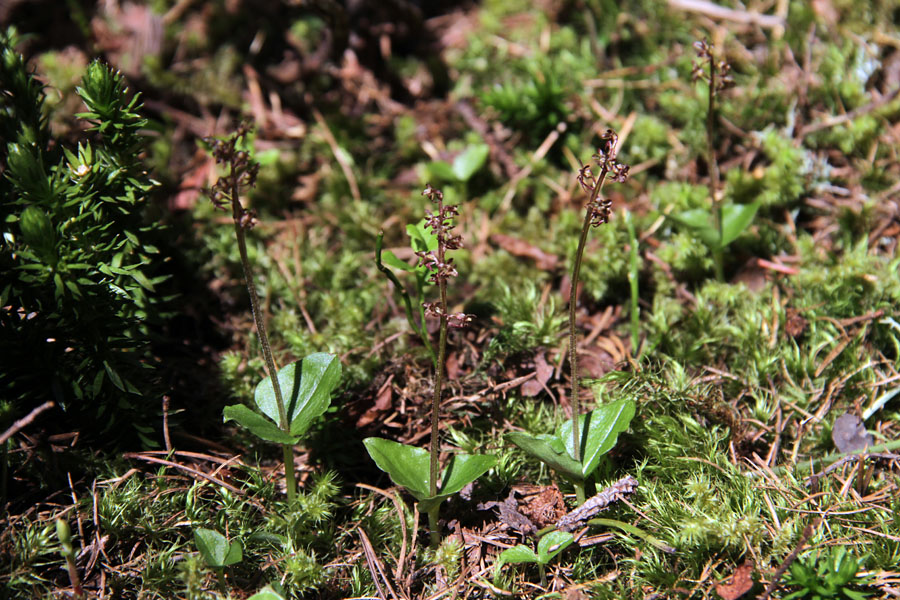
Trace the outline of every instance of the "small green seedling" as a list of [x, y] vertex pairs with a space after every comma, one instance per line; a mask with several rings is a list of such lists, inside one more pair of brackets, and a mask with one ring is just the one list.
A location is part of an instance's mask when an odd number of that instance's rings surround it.
[[201, 555], [208, 566], [216, 570], [220, 587], [224, 587], [224, 568], [242, 561], [242, 547], [239, 540], [228, 541], [224, 535], [214, 530], [199, 528], [194, 530], [194, 541]]
[[[577, 489], [584, 490], [584, 486], [598, 466], [602, 456], [615, 446], [619, 434], [627, 430], [635, 413], [635, 403], [628, 399], [621, 399], [601, 406], [590, 412], [579, 416], [580, 446], [577, 456], [573, 443], [572, 422], [567, 420], [560, 424], [554, 435], [545, 435], [533, 436], [520, 432], [508, 433], [506, 438], [531, 456], [540, 460], [574, 483]], [[579, 504], [583, 503], [584, 499], [580, 497]]]
[[521, 544], [503, 551], [498, 558], [495, 569], [495, 574], [499, 573], [503, 565], [509, 563], [532, 563], [537, 564], [540, 571], [542, 587], [547, 585], [545, 567], [552, 559], [560, 553], [574, 541], [573, 533], [558, 531], [550, 531], [539, 540], [536, 552], [529, 547]]
[[267, 585], [248, 599], [249, 600], [285, 600], [285, 596], [274, 589], [272, 585]]
[[751, 225], [761, 204], [757, 201], [747, 204], [727, 204], [717, 203], [713, 207], [692, 209], [676, 214], [669, 215], [670, 219], [688, 228], [711, 250], [716, 261], [717, 274], [722, 272], [721, 257], [725, 249]]
[[223, 568], [237, 563], [242, 560], [242, 546], [239, 540], [228, 541], [224, 535], [214, 530], [202, 528], [194, 529], [194, 539], [200, 553], [208, 565], [213, 568]]
[[759, 202], [742, 205], [722, 203], [718, 194], [720, 179], [715, 147], [715, 131], [717, 119], [716, 98], [722, 91], [733, 84], [729, 62], [716, 59], [713, 46], [704, 40], [693, 43], [700, 60], [694, 64], [692, 75], [694, 81], [703, 81], [707, 84], [708, 100], [706, 125], [707, 141], [707, 158], [710, 175], [710, 190], [711, 202], [709, 208], [696, 209], [669, 216], [675, 221], [690, 228], [712, 251], [717, 280], [724, 281], [724, 249], [742, 233], [752, 222], [759, 207]]
[[[437, 358], [426, 328], [425, 290], [433, 285], [429, 280], [429, 268], [423, 264], [411, 265], [400, 259], [391, 251], [383, 251], [383, 232], [380, 232], [376, 240], [375, 260], [377, 268], [388, 277], [403, 304], [408, 323], [422, 341], [436, 368]], [[436, 235], [429, 230], [424, 219], [416, 225], [407, 225], [406, 230], [410, 238], [410, 245], [414, 253], [428, 253], [437, 250], [438, 243]], [[388, 267], [410, 273], [415, 277], [416, 304], [419, 310], [414, 310], [410, 296], [406, 288]]]
[[843, 546], [837, 546], [822, 555], [817, 550], [808, 556], [806, 560], [792, 563], [785, 583], [803, 588], [784, 596], [785, 600], [792, 600], [798, 598], [808, 598], [812, 600], [822, 600], [830, 598], [847, 598], [851, 600], [865, 600], [870, 594], [850, 588], [866, 585], [871, 580], [858, 574], [861, 565], [867, 558], [858, 559]]

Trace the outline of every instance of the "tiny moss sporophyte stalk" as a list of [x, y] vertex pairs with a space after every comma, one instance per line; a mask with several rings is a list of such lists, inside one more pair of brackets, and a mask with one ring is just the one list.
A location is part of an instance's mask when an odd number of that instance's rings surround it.
[[431, 547], [436, 548], [440, 541], [438, 516], [440, 503], [485, 473], [497, 463], [497, 457], [490, 455], [455, 455], [442, 473], [439, 466], [439, 414], [445, 370], [448, 327], [464, 327], [473, 317], [464, 313], [448, 313], [447, 281], [458, 274], [447, 252], [463, 247], [461, 237], [451, 233], [454, 226], [453, 219], [458, 213], [458, 206], [444, 204], [442, 192], [428, 185], [422, 193], [436, 205], [436, 212], [426, 211], [425, 227], [430, 230], [436, 242], [433, 246], [426, 242], [424, 247], [416, 251], [419, 267], [424, 267], [429, 274], [429, 281], [439, 287], [439, 298], [437, 302], [422, 302], [421, 307], [425, 315], [438, 318], [440, 324], [431, 411], [431, 438], [429, 451], [381, 438], [367, 438], [364, 443], [368, 452], [379, 468], [387, 473], [394, 483], [403, 487], [416, 497], [429, 519]]

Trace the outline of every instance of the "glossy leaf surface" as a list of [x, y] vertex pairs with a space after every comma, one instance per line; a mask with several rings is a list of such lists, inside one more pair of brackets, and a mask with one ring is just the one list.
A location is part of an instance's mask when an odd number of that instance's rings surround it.
[[[553, 469], [566, 476], [578, 481], [582, 480], [581, 465], [562, 450], [562, 445], [556, 437], [545, 435], [536, 437], [520, 432], [513, 432], [506, 435], [507, 439], [531, 456], [543, 462]], [[557, 445], [559, 449], [554, 449], [553, 445]]]
[[[586, 479], [596, 468], [602, 455], [614, 447], [619, 434], [627, 430], [635, 413], [635, 403], [629, 399], [622, 399], [597, 407], [591, 412], [579, 417], [579, 428], [582, 433], [582, 451], [581, 478]], [[571, 420], [567, 420], [560, 425], [557, 434], [558, 439], [562, 440], [569, 456], [574, 456], [574, 451]]]
[[[324, 413], [330, 404], [331, 394], [340, 382], [341, 372], [340, 361], [333, 355], [325, 353], [315, 353], [306, 357], [300, 362], [295, 362], [279, 370], [278, 379], [292, 436], [301, 436], [306, 432], [314, 419]], [[270, 377], [266, 377], [256, 388], [255, 401], [260, 410], [278, 425], [279, 417], [276, 398]]]

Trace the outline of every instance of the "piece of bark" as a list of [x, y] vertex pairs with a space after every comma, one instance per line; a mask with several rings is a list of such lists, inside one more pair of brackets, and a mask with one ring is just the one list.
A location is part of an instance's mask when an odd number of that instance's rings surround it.
[[587, 500], [581, 505], [561, 518], [556, 524], [557, 530], [571, 532], [621, 497], [633, 493], [639, 484], [636, 479], [629, 475], [624, 477], [599, 493]]

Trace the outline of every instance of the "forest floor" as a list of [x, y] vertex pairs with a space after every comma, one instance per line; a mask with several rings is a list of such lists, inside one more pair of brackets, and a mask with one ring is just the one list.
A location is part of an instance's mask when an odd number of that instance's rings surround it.
[[[4, 444], [0, 598], [77, 598], [72, 570], [90, 598], [569, 598], [900, 598], [900, 401], [900, 99], [900, 3], [886, 0], [860, 4], [841, 0], [720, 2], [583, 0], [448, 2], [69, 2], [64, 12], [36, 0], [0, 6], [0, 24], [17, 26], [27, 62], [45, 86], [47, 115], [55, 143], [72, 148], [86, 135], [77, 88], [89, 62], [97, 58], [120, 70], [148, 120], [141, 160], [156, 182], [145, 214], [166, 226], [167, 319], [154, 333], [151, 366], [157, 387], [138, 437], [115, 439], [98, 424], [73, 427], [60, 405], [19, 426]], [[253, 405], [254, 390], [266, 374], [229, 213], [218, 210], [205, 193], [221, 174], [204, 137], [228, 138], [244, 118], [254, 125], [244, 147], [261, 169], [245, 200], [257, 219], [247, 245], [276, 362], [282, 366], [319, 351], [337, 356], [343, 372], [328, 409], [292, 449], [300, 493], [289, 503], [279, 449], [222, 418], [225, 405]], [[435, 361], [414, 326], [436, 347], [438, 319], [420, 319], [418, 303], [438, 300], [438, 288], [426, 282], [418, 299], [412, 233], [433, 206], [421, 192], [430, 184], [459, 209], [448, 309], [473, 315], [470, 325], [449, 331], [440, 419], [442, 463], [457, 453], [491, 454], [497, 461], [476, 483], [441, 504], [440, 547], [429, 549], [428, 522], [414, 501], [368, 455], [362, 439], [376, 437], [428, 448]], [[626, 179], [606, 182], [610, 221], [589, 231], [576, 291], [579, 403], [585, 411], [623, 400], [636, 407], [634, 418], [598, 461], [587, 491], [601, 491], [630, 475], [636, 482], [562, 547], [541, 548], [534, 532], [576, 507], [575, 485], [511, 441], [516, 432], [534, 436], [561, 431], [573, 410], [568, 327], [572, 272], [588, 199], [578, 177], [602, 147], [607, 129], [617, 132], [616, 161], [631, 168]], [[197, 546], [210, 529], [241, 551], [223, 564]], [[71, 524], [75, 558], [69, 571], [55, 530], [58, 518]], [[539, 550], [536, 563], [497, 560], [502, 551], [519, 545]], [[408, 319], [401, 290], [375, 265], [378, 239], [388, 268], [413, 300]]]

